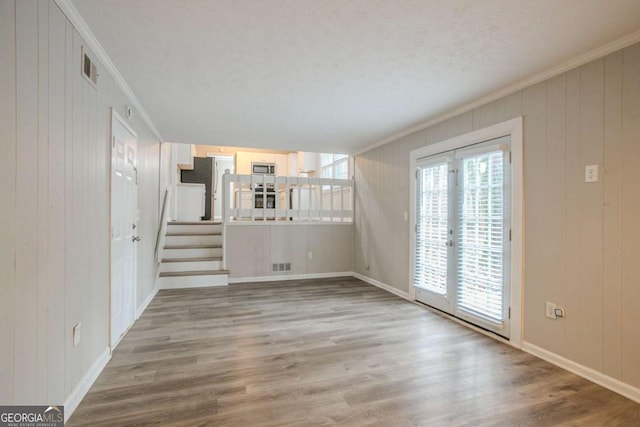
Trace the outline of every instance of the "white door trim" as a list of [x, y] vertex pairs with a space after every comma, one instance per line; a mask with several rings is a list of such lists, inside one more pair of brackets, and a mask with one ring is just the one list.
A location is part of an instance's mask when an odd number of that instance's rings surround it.
[[[112, 270], [113, 272], [112, 245], [113, 243], [112, 238], [113, 220], [112, 216], [113, 208], [113, 192], [114, 154], [113, 140], [114, 136], [114, 125], [116, 121], [132, 135], [138, 140], [137, 134], [120, 114], [116, 111], [114, 107], [110, 108], [111, 117], [110, 136], [109, 141], [110, 163], [109, 194], [109, 323], [108, 327], [109, 333], [109, 348], [111, 353], [119, 342], [120, 338], [114, 342], [112, 338], [112, 329], [113, 325], [111, 300], [112, 301], [113, 284]], [[133, 295], [134, 322], [136, 318], [137, 300], [137, 245], [134, 246], [135, 270], [134, 277], [136, 277]], [[136, 148], [136, 164], [138, 154]]]
[[523, 117], [519, 117], [443, 141], [410, 151], [410, 208], [411, 216], [410, 225], [411, 247], [409, 283], [409, 300], [415, 300], [415, 290], [413, 284], [413, 278], [415, 263], [416, 238], [415, 234], [416, 220], [416, 177], [415, 172], [418, 159], [461, 148], [473, 144], [504, 136], [510, 136], [512, 173], [511, 178], [511, 228], [512, 232], [511, 241], [511, 296], [510, 300], [511, 314], [511, 330], [509, 343], [513, 346], [518, 348], [522, 347], [523, 308], [522, 304], [523, 286], [523, 245], [524, 231], [523, 143]]
[[116, 120], [130, 133], [137, 139], [138, 135], [136, 131], [127, 123], [126, 119], [119, 114], [115, 109], [116, 108], [111, 107], [111, 114], [112, 132], [113, 130], [113, 121]]

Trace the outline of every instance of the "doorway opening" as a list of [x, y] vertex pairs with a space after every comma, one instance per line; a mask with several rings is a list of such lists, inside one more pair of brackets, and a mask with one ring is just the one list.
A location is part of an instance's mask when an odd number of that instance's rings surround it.
[[214, 221], [222, 221], [223, 208], [222, 204], [224, 199], [223, 194], [224, 191], [229, 191], [229, 189], [224, 189], [222, 184], [223, 182], [222, 178], [226, 170], [229, 170], [232, 175], [234, 172], [234, 156], [212, 154], [207, 153], [208, 158], [210, 158], [212, 163], [211, 192], [210, 198], [211, 208], [211, 219]]

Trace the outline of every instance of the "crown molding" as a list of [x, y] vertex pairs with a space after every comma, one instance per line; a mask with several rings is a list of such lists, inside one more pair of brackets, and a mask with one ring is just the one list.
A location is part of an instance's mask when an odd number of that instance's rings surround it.
[[70, 0], [54, 0], [57, 5], [75, 28], [88, 46], [96, 56], [99, 61], [110, 75], [141, 118], [160, 142], [164, 142], [164, 138], [158, 130], [139, 100], [136, 96], [102, 46], [90, 29], [89, 27]]
[[640, 30], [586, 53], [573, 58], [559, 65], [545, 71], [533, 75], [513, 84], [504, 87], [490, 94], [460, 106], [426, 121], [420, 123], [388, 137], [358, 149], [353, 155], [357, 156], [376, 148], [416, 132], [427, 128], [489, 103], [497, 100], [521, 90], [539, 83], [617, 51], [639, 42], [640, 42]]

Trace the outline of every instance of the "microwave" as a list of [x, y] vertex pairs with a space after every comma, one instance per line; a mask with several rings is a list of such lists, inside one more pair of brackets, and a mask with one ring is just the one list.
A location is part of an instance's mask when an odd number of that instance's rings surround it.
[[252, 174], [263, 175], [275, 175], [276, 173], [275, 163], [264, 163], [252, 162]]

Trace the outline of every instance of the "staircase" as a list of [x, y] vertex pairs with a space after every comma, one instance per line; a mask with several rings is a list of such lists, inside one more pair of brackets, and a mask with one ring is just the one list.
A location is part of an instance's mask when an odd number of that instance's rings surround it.
[[201, 287], [222, 286], [228, 285], [228, 270], [223, 269], [222, 227], [221, 223], [203, 221], [203, 222], [168, 222], [160, 268], [159, 289], [171, 289]]

